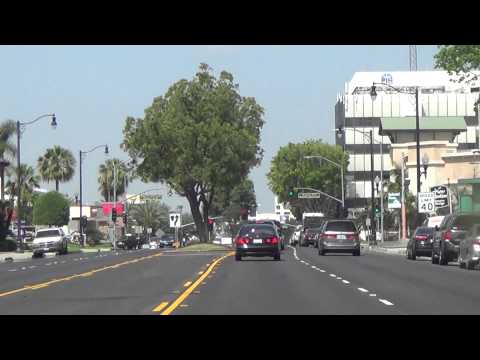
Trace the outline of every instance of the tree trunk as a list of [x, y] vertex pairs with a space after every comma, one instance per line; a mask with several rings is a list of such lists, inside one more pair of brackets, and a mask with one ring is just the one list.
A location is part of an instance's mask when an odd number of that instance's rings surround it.
[[0, 175], [1, 177], [1, 200], [3, 203], [4, 199], [4, 194], [5, 188], [4, 184], [5, 176], [4, 178], [5, 172], [5, 168], [3, 167], [2, 166]]
[[56, 184], [56, 192], [59, 192], [59, 180], [55, 180]]
[[190, 209], [200, 238], [200, 242], [208, 242], [208, 236], [207, 223], [204, 219], [200, 210], [200, 203], [197, 199], [197, 197], [193, 189], [186, 192], [187, 201], [188, 200], [190, 205]]

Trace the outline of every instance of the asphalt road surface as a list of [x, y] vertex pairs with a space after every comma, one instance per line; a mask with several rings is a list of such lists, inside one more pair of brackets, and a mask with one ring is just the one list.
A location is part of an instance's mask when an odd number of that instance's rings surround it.
[[319, 256], [316, 249], [299, 247], [295, 249], [288, 247], [282, 254], [282, 261], [274, 261], [270, 258], [245, 258], [239, 262], [235, 261], [231, 252], [177, 252], [161, 250], [146, 250], [83, 254], [74, 254], [30, 261], [0, 264], [0, 314], [149, 314], [154, 315], [229, 314], [386, 314], [391, 315], [414, 314], [480, 314], [480, 271], [467, 271], [454, 264], [448, 266], [432, 265], [428, 257], [411, 261], [402, 256], [364, 251], [360, 257], [343, 254], [330, 254]]

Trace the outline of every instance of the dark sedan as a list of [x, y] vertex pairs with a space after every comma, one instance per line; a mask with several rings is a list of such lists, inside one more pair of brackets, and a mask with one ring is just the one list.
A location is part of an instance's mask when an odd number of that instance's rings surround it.
[[175, 240], [175, 235], [171, 234], [166, 234], [160, 237], [159, 243], [160, 247], [173, 247]]
[[240, 261], [245, 256], [273, 256], [276, 261], [280, 260], [281, 246], [281, 240], [276, 228], [276, 227], [270, 224], [246, 224], [241, 227], [238, 234], [235, 239], [235, 257], [236, 261]]
[[427, 227], [418, 227], [415, 231], [412, 237], [409, 241], [407, 245], [407, 259], [416, 260], [416, 256], [422, 256], [431, 257], [432, 253], [433, 241], [434, 234], [435, 232], [435, 228]]

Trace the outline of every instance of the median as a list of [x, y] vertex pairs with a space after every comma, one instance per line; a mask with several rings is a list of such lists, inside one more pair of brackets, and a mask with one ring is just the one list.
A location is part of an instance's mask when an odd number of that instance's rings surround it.
[[194, 244], [188, 245], [184, 247], [179, 248], [175, 251], [194, 251], [192, 252], [201, 251], [229, 251], [232, 249], [228, 246], [209, 243], [196, 243]]

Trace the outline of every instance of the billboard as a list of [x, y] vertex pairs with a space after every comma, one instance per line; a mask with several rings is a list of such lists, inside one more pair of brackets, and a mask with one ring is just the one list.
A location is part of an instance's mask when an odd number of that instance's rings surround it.
[[[80, 216], [80, 207], [78, 206], [71, 206], [70, 209], [70, 216], [69, 214], [70, 219], [75, 218], [79, 218]], [[90, 218], [91, 216], [91, 207], [89, 206], [82, 206], [82, 215]]]

